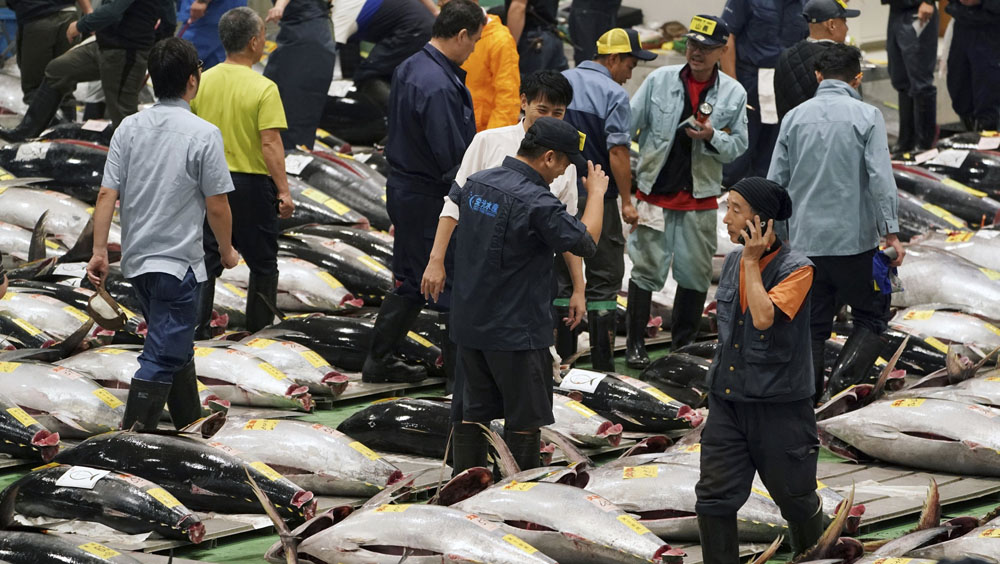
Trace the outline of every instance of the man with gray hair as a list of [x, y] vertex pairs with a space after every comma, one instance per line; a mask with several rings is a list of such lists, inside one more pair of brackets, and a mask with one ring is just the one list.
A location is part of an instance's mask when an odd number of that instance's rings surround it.
[[[221, 129], [226, 149], [226, 159], [235, 189], [230, 201], [233, 218], [233, 245], [240, 253], [250, 269], [246, 319], [247, 329], [256, 331], [270, 324], [274, 318], [266, 302], [274, 303], [278, 285], [277, 252], [278, 216], [289, 218], [294, 209], [284, 168], [284, 151], [280, 132], [287, 128], [283, 107], [276, 84], [253, 70], [252, 66], [260, 60], [265, 46], [265, 28], [263, 20], [249, 7], [237, 7], [225, 13], [219, 21], [219, 35], [226, 52], [226, 60], [203, 74], [200, 89], [191, 104], [192, 112]], [[215, 284], [206, 284], [202, 287], [198, 336], [202, 337], [211, 315]], [[214, 242], [206, 237], [206, 261], [210, 276], [216, 277], [222, 272]]]

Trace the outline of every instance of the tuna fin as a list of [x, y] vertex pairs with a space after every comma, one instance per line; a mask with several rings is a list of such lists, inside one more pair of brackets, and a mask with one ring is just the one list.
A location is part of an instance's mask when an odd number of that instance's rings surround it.
[[179, 430], [178, 433], [197, 434], [201, 434], [202, 438], [208, 439], [218, 432], [226, 424], [226, 413], [220, 412], [214, 412], [193, 422]]
[[20, 482], [16, 482], [3, 490], [0, 494], [0, 511], [0, 530], [8, 530], [14, 522], [15, 505], [17, 496], [20, 486]]
[[45, 223], [47, 218], [48, 210], [46, 210], [37, 220], [32, 232], [28, 253], [28, 260], [29, 262], [46, 258], [46, 227]]
[[66, 358], [73, 354], [83, 342], [89, 334], [94, 324], [94, 320], [90, 319], [63, 341], [52, 347], [58, 350], [63, 358]]
[[33, 184], [48, 182], [54, 181], [53, 179], [44, 177], [23, 177], [19, 178], [13, 178], [8, 180], [0, 181], [0, 188], [25, 186], [29, 186]]
[[673, 444], [673, 441], [664, 435], [656, 435], [646, 438], [634, 445], [622, 454], [619, 459], [634, 455], [652, 453], [660, 453], [665, 452], [667, 448]]
[[871, 401], [881, 396], [885, 388], [889, 376], [894, 370], [899, 359], [906, 347], [911, 336], [908, 333], [898, 348], [882, 371], [873, 391], [870, 395]]
[[521, 471], [510, 450], [501, 436], [485, 425], [478, 424], [484, 431], [487, 436], [487, 440], [494, 449], [497, 455], [496, 461], [500, 469], [501, 476], [505, 477], [513, 475]]
[[88, 433], [89, 431], [83, 427], [69, 416], [66, 415], [59, 412], [49, 412], [49, 415], [53, 417], [63, 424], [71, 428], [81, 432]]
[[258, 291], [257, 296], [267, 307], [271, 311], [273, 316], [277, 317], [279, 319], [285, 319], [285, 314], [279, 310], [275, 303], [274, 303], [261, 293]]
[[757, 558], [752, 560], [747, 564], [764, 564], [775, 555], [784, 540], [784, 536], [778, 536], [764, 552], [760, 554]]
[[991, 511], [980, 520], [980, 525], [984, 525], [989, 522], [996, 518], [1000, 517], [1000, 505]]
[[927, 496], [925, 501], [916, 527], [913, 531], [918, 531], [939, 526], [940, 522], [941, 514], [940, 496], [938, 486], [935, 480], [931, 478]]
[[280, 541], [284, 549], [285, 561], [289, 564], [298, 564], [297, 551], [297, 543], [295, 539], [284, 520], [280, 517], [273, 503], [263, 492], [259, 487], [253, 478], [248, 468], [244, 468], [253, 491], [268, 517], [270, 518], [278, 533]]
[[61, 264], [77, 262], [88, 262], [92, 256], [94, 232], [93, 218], [91, 217], [79, 235], [74, 245], [62, 256], [58, 258], [57, 263]]
[[618, 410], [612, 410], [611, 413], [616, 417], [637, 426], [645, 426], [644, 424], [632, 417]]
[[19, 349], [0, 352], [0, 361], [11, 362], [21, 360], [36, 360], [46, 362], [54, 362], [62, 358], [58, 351], [51, 348], [43, 349]]
[[573, 464], [580, 463], [584, 463], [590, 466], [593, 466], [592, 460], [575, 446], [570, 438], [563, 434], [553, 429], [546, 427], [542, 427], [541, 430], [542, 437], [547, 441], [554, 444], [561, 450], [568, 461]]
[[853, 502], [855, 494], [855, 487], [853, 484], [845, 502], [842, 502], [834, 519], [814, 546], [799, 555], [791, 562], [796, 563], [825, 558], [838, 541], [843, 531], [850, 511], [853, 506]]

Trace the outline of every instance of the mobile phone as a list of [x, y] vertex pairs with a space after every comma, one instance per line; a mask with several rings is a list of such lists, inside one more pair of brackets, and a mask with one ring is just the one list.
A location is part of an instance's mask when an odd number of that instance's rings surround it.
[[[743, 234], [746, 230], [741, 230], [741, 233], [738, 238], [738, 243], [739, 243], [745, 246], [746, 245], [746, 241]], [[761, 234], [762, 238], [766, 233], [767, 231], [767, 222], [761, 221]]]

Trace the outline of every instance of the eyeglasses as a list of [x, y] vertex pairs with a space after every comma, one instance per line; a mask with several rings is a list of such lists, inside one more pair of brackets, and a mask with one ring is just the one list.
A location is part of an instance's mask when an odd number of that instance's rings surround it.
[[199, 59], [197, 62], [197, 67], [199, 70], [203, 69], [204, 65], [204, 64], [203, 60]]
[[689, 40], [686, 45], [688, 50], [690, 50], [698, 52], [707, 53], [720, 49], [723, 45], [708, 46], [697, 43]]

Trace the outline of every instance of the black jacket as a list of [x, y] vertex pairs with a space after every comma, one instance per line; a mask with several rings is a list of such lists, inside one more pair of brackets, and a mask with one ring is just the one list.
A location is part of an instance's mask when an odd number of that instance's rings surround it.
[[152, 47], [156, 40], [173, 35], [176, 25], [176, 8], [172, 0], [111, 0], [106, 2], [93, 12], [80, 18], [77, 25], [79, 31], [84, 34], [96, 32], [98, 44], [103, 48], [148, 49]]
[[782, 52], [776, 64], [774, 78], [774, 87], [776, 103], [779, 120], [783, 118], [786, 113], [798, 105], [813, 97], [818, 87], [815, 72], [815, 62], [819, 55], [825, 48], [835, 43], [831, 41], [813, 41], [805, 39]]
[[[881, 4], [885, 5], [888, 4], [891, 11], [903, 11], [918, 8], [920, 4], [926, 1], [927, 3], [934, 4], [936, 0], [881, 0]], [[958, 4], [958, 0], [954, 1]]]
[[994, 26], [1000, 22], [1000, 0], [983, 0], [979, 5], [971, 6], [965, 6], [957, 1], [949, 2], [946, 8], [946, 12], [954, 18], [957, 24], [976, 26]]
[[75, 0], [7, 0], [7, 6], [14, 11], [19, 25], [24, 24], [45, 17], [69, 7], [73, 6]]

